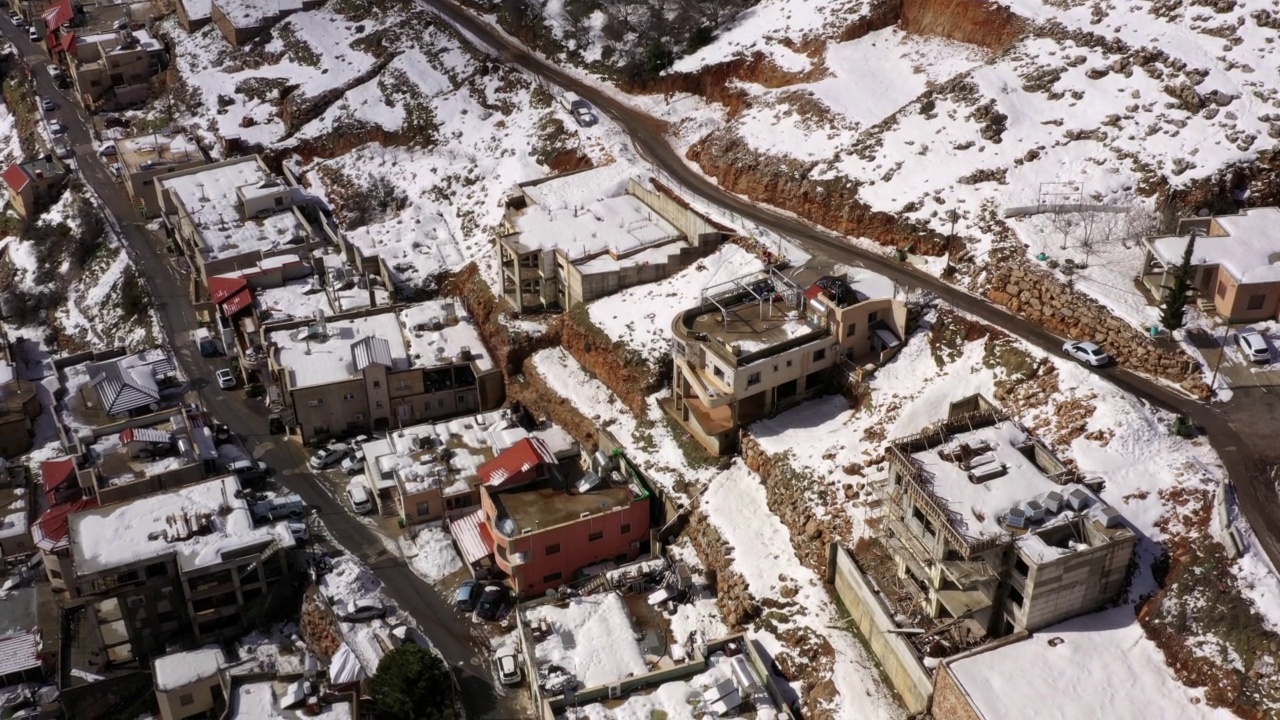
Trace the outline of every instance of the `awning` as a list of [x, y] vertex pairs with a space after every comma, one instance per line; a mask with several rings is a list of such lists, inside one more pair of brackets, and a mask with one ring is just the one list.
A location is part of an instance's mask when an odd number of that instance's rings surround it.
[[227, 317], [231, 317], [250, 306], [253, 300], [251, 291], [246, 287], [225, 300], [221, 304], [222, 310]]
[[492, 539], [488, 535], [485, 525], [485, 514], [483, 508], [476, 508], [475, 510], [462, 514], [450, 519], [448, 528], [464, 560], [468, 565], [472, 565], [490, 555], [493, 551]]
[[893, 348], [898, 346], [901, 342], [893, 332], [887, 328], [881, 327], [877, 327], [874, 331], [881, 342], [886, 348]]

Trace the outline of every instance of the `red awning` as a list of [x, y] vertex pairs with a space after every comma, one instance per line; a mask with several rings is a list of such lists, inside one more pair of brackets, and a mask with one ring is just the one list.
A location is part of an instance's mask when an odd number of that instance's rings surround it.
[[252, 304], [253, 298], [251, 291], [246, 287], [220, 303], [224, 313], [227, 317], [231, 317], [243, 310], [247, 308]]
[[208, 289], [213, 302], [220, 303], [244, 289], [248, 286], [247, 282], [243, 277], [235, 276], [215, 276], [208, 279]]
[[41, 462], [41, 477], [45, 492], [50, 493], [56, 490], [70, 480], [76, 477], [75, 468], [75, 461], [72, 457], [58, 459]]
[[74, 44], [76, 35], [75, 35], [74, 31], [65, 31], [61, 37], [57, 47], [58, 50], [62, 52], [68, 52]]

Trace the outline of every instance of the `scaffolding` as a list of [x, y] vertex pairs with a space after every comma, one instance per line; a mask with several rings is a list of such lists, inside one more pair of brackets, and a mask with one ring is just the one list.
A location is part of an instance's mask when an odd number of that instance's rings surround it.
[[700, 305], [713, 305], [720, 313], [722, 322], [727, 328], [729, 321], [729, 311], [733, 307], [752, 300], [760, 307], [763, 318], [766, 304], [771, 317], [776, 301], [796, 310], [803, 310], [803, 290], [775, 267], [771, 266], [762, 271], [752, 273], [706, 287], [701, 292]]

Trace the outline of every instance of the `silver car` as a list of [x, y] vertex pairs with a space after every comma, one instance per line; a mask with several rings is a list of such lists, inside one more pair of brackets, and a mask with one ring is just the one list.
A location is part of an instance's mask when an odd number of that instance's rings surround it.
[[1111, 358], [1097, 344], [1090, 342], [1069, 341], [1063, 345], [1063, 351], [1073, 358], [1081, 362], [1094, 367], [1101, 367], [1111, 362]]

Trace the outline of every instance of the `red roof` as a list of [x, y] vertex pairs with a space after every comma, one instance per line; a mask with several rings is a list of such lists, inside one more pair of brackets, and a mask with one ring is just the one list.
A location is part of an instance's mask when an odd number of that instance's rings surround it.
[[55, 4], [48, 7], [42, 15], [47, 27], [51, 30], [62, 25], [70, 22], [74, 16], [71, 0], [61, 0]]
[[248, 287], [247, 281], [242, 277], [236, 276], [215, 276], [208, 279], [208, 288], [213, 302], [220, 303], [244, 289]]
[[478, 468], [478, 474], [482, 482], [495, 488], [508, 487], [532, 480], [535, 471], [541, 464], [556, 465], [557, 461], [554, 455], [544, 441], [539, 438], [524, 438]]
[[63, 52], [67, 52], [74, 44], [76, 36], [75, 31], [65, 31], [61, 37], [58, 45], [58, 49]]
[[21, 191], [30, 181], [30, 176], [17, 164], [10, 165], [2, 174], [4, 181], [12, 192], [17, 193]]
[[448, 528], [465, 562], [472, 565], [493, 553], [494, 544], [486, 524], [486, 516], [482, 507], [473, 509], [449, 518]]
[[225, 315], [231, 317], [248, 307], [252, 304], [253, 298], [251, 290], [246, 287], [220, 303]]
[[68, 518], [70, 514], [98, 507], [98, 498], [84, 498], [73, 502], [60, 504], [47, 509], [36, 522], [33, 533], [38, 548], [47, 551], [52, 551], [62, 547], [66, 543], [69, 530]]
[[825, 293], [823, 289], [818, 284], [814, 284], [805, 291], [804, 296], [809, 300], [813, 300], [823, 296]]
[[41, 475], [45, 493], [51, 493], [62, 486], [68, 481], [76, 477], [75, 470], [75, 460], [69, 457], [41, 462]]

